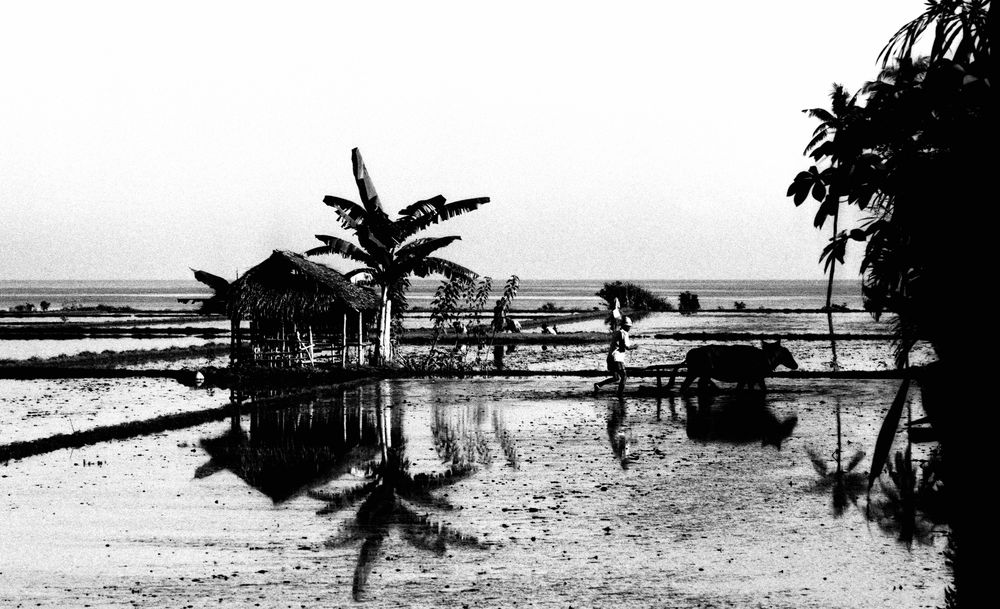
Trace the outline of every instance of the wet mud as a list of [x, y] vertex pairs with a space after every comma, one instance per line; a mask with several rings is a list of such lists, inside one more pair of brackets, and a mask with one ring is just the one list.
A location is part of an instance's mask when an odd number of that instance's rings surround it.
[[[885, 380], [774, 380], [768, 394], [656, 397], [590, 395], [588, 379], [564, 378], [382, 381], [322, 397], [288, 398], [283, 410], [263, 410], [195, 427], [45, 454], [0, 467], [0, 606], [343, 607], [500, 607], [930, 607], [941, 605], [948, 580], [940, 525], [906, 544], [900, 542], [899, 529], [865, 514], [863, 493], [839, 499], [843, 485], [828, 484], [838, 446], [845, 456], [869, 450], [898, 383]], [[136, 386], [126, 392], [134, 396], [169, 396], [164, 387]], [[917, 444], [910, 459], [919, 468], [927, 459], [926, 449]], [[849, 471], [860, 476], [870, 463], [863, 454]], [[922, 414], [917, 393], [910, 399], [914, 417]]]

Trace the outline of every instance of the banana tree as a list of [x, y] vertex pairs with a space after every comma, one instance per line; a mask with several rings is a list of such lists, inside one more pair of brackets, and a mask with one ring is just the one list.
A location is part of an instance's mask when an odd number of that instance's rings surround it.
[[324, 203], [334, 209], [342, 227], [355, 235], [357, 244], [335, 236], [315, 235], [324, 245], [307, 250], [307, 255], [338, 255], [363, 265], [345, 274], [349, 278], [365, 274], [381, 289], [381, 305], [378, 318], [378, 343], [377, 360], [383, 364], [391, 359], [391, 334], [392, 292], [404, 290], [409, 275], [423, 277], [437, 273], [449, 278], [457, 276], [473, 280], [479, 276], [466, 267], [430, 254], [462, 238], [456, 235], [441, 237], [408, 239], [433, 225], [474, 210], [489, 201], [488, 197], [471, 198], [449, 203], [440, 195], [414, 203], [400, 210], [398, 218], [390, 218], [382, 204], [364, 164], [359, 150], [352, 149], [353, 169], [361, 204], [335, 196], [325, 196]]

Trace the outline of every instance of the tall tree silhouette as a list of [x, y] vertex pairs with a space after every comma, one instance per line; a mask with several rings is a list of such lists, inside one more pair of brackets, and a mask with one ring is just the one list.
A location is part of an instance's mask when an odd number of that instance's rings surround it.
[[[981, 281], [982, 261], [992, 259], [992, 224], [978, 219], [978, 206], [993, 189], [995, 110], [991, 81], [993, 66], [989, 33], [995, 28], [995, 13], [989, 0], [928, 0], [925, 11], [895, 32], [879, 56], [883, 72], [862, 90], [864, 105], [851, 132], [861, 153], [853, 157], [851, 171], [823, 172], [815, 165], [797, 176], [788, 192], [798, 206], [810, 194], [824, 205], [830, 190], [846, 195], [846, 201], [871, 214], [858, 228], [837, 234], [828, 247], [835, 259], [850, 238], [866, 244], [861, 268], [866, 306], [876, 314], [889, 310], [897, 313], [897, 363], [906, 367], [910, 348], [917, 339], [930, 341], [939, 360], [920, 374], [923, 405], [941, 442], [950, 497], [950, 521], [955, 543], [955, 603], [980, 597], [989, 578], [976, 556], [989, 550], [975, 524], [989, 522], [973, 473], [990, 459], [981, 454], [990, 443], [975, 410], [982, 397], [968, 379], [988, 377], [987, 358], [969, 357], [983, 341], [969, 330], [969, 320], [942, 306], [942, 298], [967, 281]], [[872, 457], [870, 487], [886, 465], [909, 385], [907, 378], [890, 407]], [[913, 56], [923, 35], [932, 34], [930, 54], [926, 59]], [[833, 148], [819, 148], [812, 154], [832, 161]]]

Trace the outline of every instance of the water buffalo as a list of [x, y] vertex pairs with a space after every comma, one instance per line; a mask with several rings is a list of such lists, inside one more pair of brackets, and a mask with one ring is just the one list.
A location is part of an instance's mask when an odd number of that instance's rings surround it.
[[686, 391], [697, 377], [701, 388], [716, 386], [711, 379], [737, 383], [737, 390], [744, 388], [752, 389], [757, 384], [761, 390], [766, 390], [765, 379], [778, 365], [783, 365], [791, 369], [797, 369], [798, 365], [788, 349], [782, 346], [779, 341], [773, 343], [763, 342], [761, 348], [745, 345], [717, 345], [697, 347], [689, 350], [684, 361], [674, 364], [653, 367], [662, 369], [673, 368], [668, 388], [673, 387], [679, 367], [687, 367], [687, 375], [681, 387], [681, 391]]

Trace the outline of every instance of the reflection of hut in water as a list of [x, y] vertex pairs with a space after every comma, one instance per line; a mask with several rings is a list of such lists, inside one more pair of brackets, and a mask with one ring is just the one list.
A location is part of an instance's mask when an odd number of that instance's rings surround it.
[[212, 459], [198, 468], [194, 477], [203, 478], [226, 468], [277, 503], [284, 501], [309, 488], [323, 484], [354, 469], [365, 469], [379, 457], [379, 440], [375, 411], [358, 408], [346, 408], [341, 405], [310, 402], [301, 405], [277, 409], [261, 407], [249, 414], [249, 431], [244, 431], [239, 415], [233, 415], [231, 430], [221, 436], [203, 439], [200, 443]]
[[[268, 258], [249, 270], [230, 286], [227, 309], [232, 324], [231, 361], [234, 365], [248, 365], [278, 367], [309, 365], [325, 362], [347, 366], [351, 358], [359, 365], [366, 363], [373, 344], [365, 338], [370, 332], [379, 305], [377, 296], [371, 289], [353, 284], [336, 271], [324, 265], [313, 262], [298, 254], [277, 250]], [[249, 328], [240, 327], [244, 319], [249, 321]]]

